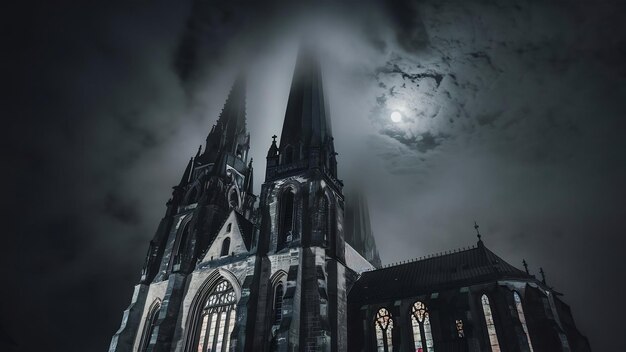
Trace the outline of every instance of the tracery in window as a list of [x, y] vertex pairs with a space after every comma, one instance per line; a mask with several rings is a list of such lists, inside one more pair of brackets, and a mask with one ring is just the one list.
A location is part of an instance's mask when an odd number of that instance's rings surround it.
[[492, 352], [500, 352], [499, 343], [494, 321], [488, 297], [484, 293], [481, 298], [482, 307], [483, 311], [490, 343], [491, 348]]
[[392, 338], [393, 320], [389, 312], [384, 308], [380, 308], [376, 315], [375, 325], [377, 341], [377, 351], [382, 352], [389, 352], [393, 350]]
[[533, 351], [533, 350], [530, 337], [525, 318], [525, 316], [521, 300], [521, 298], [517, 292], [514, 292], [514, 299], [518, 316], [524, 332], [526, 336], [528, 345], [531, 352]]
[[463, 324], [463, 320], [462, 319], [458, 319], [455, 321], [455, 325], [457, 333], [458, 338], [463, 338], [465, 337]]
[[226, 256], [229, 254], [230, 246], [230, 237], [227, 237], [223, 240], [222, 245], [220, 256]]
[[198, 343], [196, 352], [223, 352], [228, 351], [230, 342], [230, 336], [234, 327], [236, 311], [235, 310], [236, 296], [232, 286], [228, 281], [221, 279], [206, 300], [200, 318], [201, 322]]
[[428, 310], [422, 302], [418, 301], [413, 304], [411, 311], [411, 316], [415, 350], [417, 352], [434, 352], [434, 346]]
[[288, 189], [282, 196], [280, 199], [281, 203], [280, 219], [279, 234], [279, 238], [278, 249], [282, 248], [289, 242], [293, 240], [294, 222], [294, 201], [295, 195], [292, 189]]
[[282, 308], [284, 292], [283, 283], [279, 282], [276, 286], [274, 294], [274, 324], [279, 324], [282, 319]]

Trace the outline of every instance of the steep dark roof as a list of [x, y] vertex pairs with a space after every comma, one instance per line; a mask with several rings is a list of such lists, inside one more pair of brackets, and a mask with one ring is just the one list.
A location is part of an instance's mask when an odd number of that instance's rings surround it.
[[281, 151], [288, 145], [298, 145], [302, 142], [305, 150], [311, 147], [321, 147], [327, 139], [332, 137], [331, 126], [328, 119], [323, 88], [320, 64], [315, 54], [310, 47], [304, 46], [300, 48], [297, 60], [287, 105], [279, 147]]
[[533, 279], [530, 275], [512, 266], [486, 248], [483, 244], [479, 242], [478, 246], [469, 249], [384, 268], [363, 273], [352, 288], [349, 294], [350, 300], [357, 302], [376, 302], [413, 296], [448, 288], [467, 286], [473, 284], [507, 278], [514, 278]]
[[236, 216], [238, 225], [244, 242], [248, 251], [251, 247], [253, 238], [253, 233], [254, 225], [241, 214], [235, 211]]

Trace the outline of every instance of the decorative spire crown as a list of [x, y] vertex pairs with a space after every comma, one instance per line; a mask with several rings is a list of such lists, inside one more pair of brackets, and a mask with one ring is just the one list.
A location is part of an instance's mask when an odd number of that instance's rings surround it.
[[476, 234], [478, 239], [478, 245], [480, 246], [484, 245], [481, 238], [482, 237], [479, 231], [479, 226], [475, 220], [474, 225], [474, 229], [476, 230]]

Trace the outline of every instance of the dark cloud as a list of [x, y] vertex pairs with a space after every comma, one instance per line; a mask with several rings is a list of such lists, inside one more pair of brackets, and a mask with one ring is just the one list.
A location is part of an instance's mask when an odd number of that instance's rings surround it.
[[[622, 252], [626, 165], [624, 158], [626, 33], [621, 16], [624, 8], [616, 2], [470, 1], [310, 2], [303, 3], [226, 1], [130, 2], [23, 4], [8, 23], [7, 103], [3, 105], [7, 133], [1, 149], [6, 190], [2, 206], [7, 253], [0, 260], [7, 288], [0, 303], [0, 350], [37, 350], [84, 351], [105, 350], [130, 299], [150, 239], [166, 206], [172, 188], [218, 115], [235, 73], [246, 66], [249, 76], [248, 119], [256, 168], [255, 191], [263, 180], [264, 158], [272, 134], [280, 132], [299, 33], [305, 29], [320, 39], [326, 62], [325, 86], [330, 103], [340, 174], [346, 184], [358, 183], [367, 189], [374, 228], [383, 261], [388, 263], [474, 244], [472, 222], [478, 219], [489, 247], [514, 265], [526, 258], [534, 273], [543, 265], [551, 284], [564, 293], [582, 331], [588, 335], [595, 350], [608, 351], [626, 349], [609, 327], [621, 325], [620, 315], [611, 313], [624, 294]], [[393, 110], [403, 113], [401, 124], [388, 119]]]

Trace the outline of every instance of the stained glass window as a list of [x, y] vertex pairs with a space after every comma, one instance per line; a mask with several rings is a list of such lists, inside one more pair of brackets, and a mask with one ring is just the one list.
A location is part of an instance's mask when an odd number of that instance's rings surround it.
[[491, 348], [492, 352], [500, 352], [499, 342], [491, 309], [489, 299], [484, 293], [481, 298], [481, 301], [484, 315]]
[[459, 338], [463, 338], [465, 337], [463, 324], [463, 320], [461, 319], [457, 319], [455, 322], [456, 332], [457, 330], [457, 335]]
[[434, 352], [434, 346], [429, 315], [428, 309], [426, 307], [422, 302], [419, 301], [414, 303], [411, 309], [411, 316], [415, 350], [417, 352]]
[[376, 315], [375, 325], [377, 341], [377, 351], [382, 352], [389, 352], [393, 350], [392, 338], [393, 320], [389, 312], [384, 308], [380, 308]]
[[531, 352], [533, 351], [533, 350], [530, 337], [525, 318], [525, 316], [521, 300], [521, 298], [517, 292], [514, 292], [514, 298], [518, 316], [524, 332], [526, 336], [529, 348]]
[[221, 279], [212, 292], [207, 298], [201, 316], [201, 325], [200, 327], [197, 352], [225, 352], [229, 349], [230, 336], [234, 327], [236, 310], [235, 312], [236, 295], [232, 286], [228, 281]]

